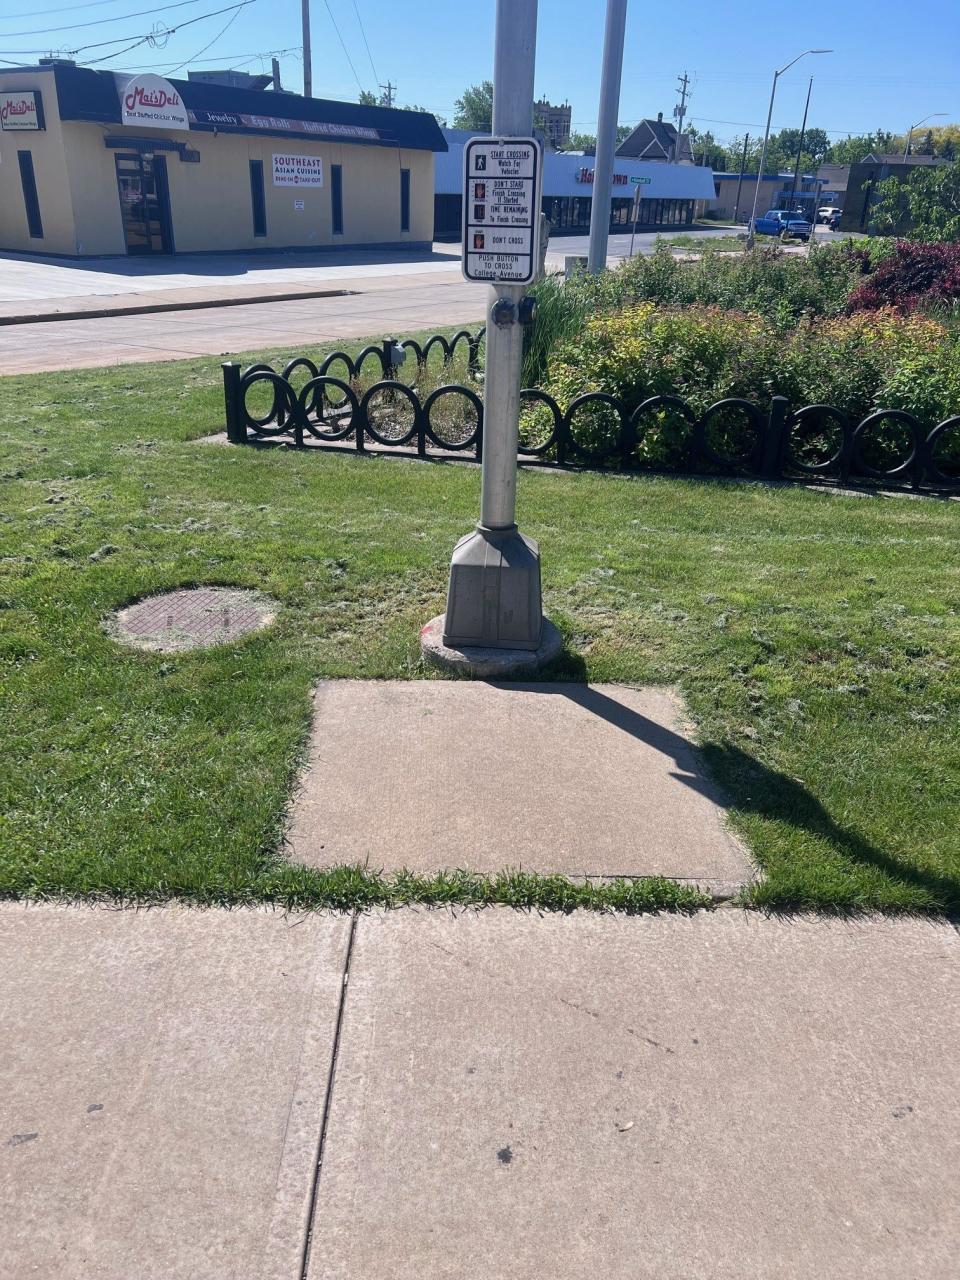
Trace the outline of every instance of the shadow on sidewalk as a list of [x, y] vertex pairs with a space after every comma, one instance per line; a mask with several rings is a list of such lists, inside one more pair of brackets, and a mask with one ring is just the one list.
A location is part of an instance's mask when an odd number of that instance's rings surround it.
[[[680, 734], [654, 722], [604, 694], [601, 687], [587, 685], [586, 667], [581, 658], [568, 654], [559, 660], [560, 670], [570, 682], [527, 686], [530, 690], [567, 698], [610, 724], [674, 759], [679, 769], [673, 776], [724, 806], [787, 826], [828, 843], [836, 857], [846, 860], [852, 870], [859, 866], [879, 871], [895, 883], [922, 892], [929, 898], [929, 908], [953, 914], [960, 913], [960, 879], [903, 862], [835, 821], [820, 802], [800, 781], [768, 766], [733, 743], [709, 743], [698, 747]], [[849, 906], [857, 905], [852, 897]]]

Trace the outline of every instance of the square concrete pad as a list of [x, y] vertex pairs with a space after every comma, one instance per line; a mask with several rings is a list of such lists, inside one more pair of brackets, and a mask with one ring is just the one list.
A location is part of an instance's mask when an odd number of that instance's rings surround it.
[[294, 806], [289, 834], [292, 858], [314, 866], [367, 862], [372, 868], [432, 873], [442, 868], [466, 868], [492, 874], [507, 868], [575, 876], [653, 875], [738, 884], [751, 877], [750, 859], [725, 828], [719, 795], [705, 775], [682, 719], [680, 701], [667, 690], [557, 683], [531, 684], [454, 681], [327, 681], [318, 686], [309, 761]]
[[134, 911], [8, 904], [0, 908], [0, 1276], [23, 1280], [288, 1280], [300, 1276], [350, 922], [329, 916], [287, 917], [280, 912], [165, 909]]
[[492, 908], [480, 913], [401, 912], [359, 920], [352, 957], [308, 1272], [309, 1280], [546, 1280], [856, 1280], [954, 1280], [960, 1254], [960, 1000], [960, 940], [951, 926], [910, 920], [824, 921], [765, 918], [730, 910], [684, 917], [529, 916]]

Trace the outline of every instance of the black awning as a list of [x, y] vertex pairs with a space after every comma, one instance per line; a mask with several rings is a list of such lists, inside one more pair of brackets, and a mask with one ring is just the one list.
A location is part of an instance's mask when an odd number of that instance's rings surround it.
[[[435, 117], [429, 113], [370, 106], [283, 93], [235, 88], [195, 81], [171, 80], [187, 111], [191, 130], [293, 138], [303, 138], [354, 145], [370, 145], [440, 152], [448, 149]], [[90, 121], [118, 126], [121, 122], [118, 83], [125, 78], [111, 72], [60, 64], [54, 67], [61, 120]]]

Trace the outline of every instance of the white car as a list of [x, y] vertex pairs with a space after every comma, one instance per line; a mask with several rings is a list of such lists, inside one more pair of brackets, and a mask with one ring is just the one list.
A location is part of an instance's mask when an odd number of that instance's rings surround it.
[[831, 206], [825, 206], [817, 210], [817, 222], [827, 225], [832, 231], [838, 227], [842, 211], [839, 207]]

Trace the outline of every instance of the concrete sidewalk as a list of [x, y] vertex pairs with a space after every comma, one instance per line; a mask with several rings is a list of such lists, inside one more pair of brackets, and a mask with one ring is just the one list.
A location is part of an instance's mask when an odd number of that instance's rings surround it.
[[876, 918], [852, 922], [771, 918], [727, 908], [686, 918], [406, 910], [358, 917], [168, 908], [139, 911], [4, 904], [0, 919], [0, 1274], [76, 1280], [342, 1280], [440, 1278], [756, 1280], [948, 1280], [960, 1249], [959, 938], [950, 924]]

